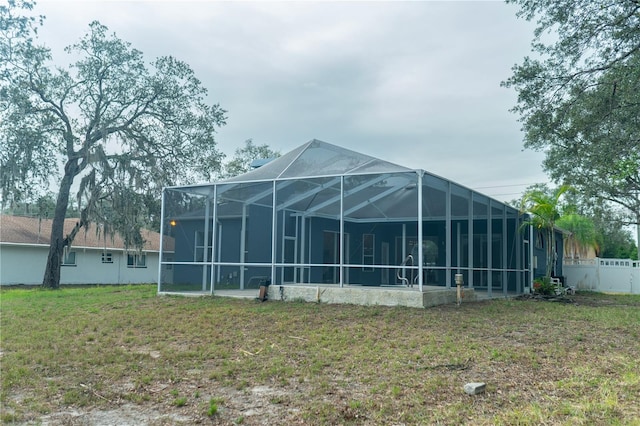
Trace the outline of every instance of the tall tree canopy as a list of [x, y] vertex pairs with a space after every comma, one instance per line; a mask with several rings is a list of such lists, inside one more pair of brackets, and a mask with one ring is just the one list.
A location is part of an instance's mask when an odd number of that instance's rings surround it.
[[605, 258], [620, 258], [625, 259], [629, 258], [638, 260], [638, 248], [630, 231], [620, 226], [620, 222], [616, 220], [612, 220], [610, 211], [596, 208], [592, 211], [591, 216], [593, 219], [596, 230], [596, 239], [598, 247], [598, 257]]
[[[130, 247], [141, 246], [140, 229], [157, 209], [162, 187], [209, 179], [220, 171], [221, 153], [217, 150], [214, 138], [216, 128], [225, 123], [225, 111], [216, 104], [206, 103], [207, 92], [188, 65], [172, 57], [161, 57], [150, 63], [145, 62], [142, 54], [98, 22], [92, 22], [86, 35], [66, 50], [75, 61], [66, 68], [54, 67], [50, 50], [37, 44], [36, 33], [38, 22], [28, 16], [33, 3], [17, 0], [10, 0], [7, 6], [0, 6], [0, 158], [3, 203], [18, 201], [35, 185], [47, 186], [57, 170], [57, 195], [50, 250], [42, 286], [59, 287], [61, 258], [65, 246], [70, 245], [78, 231], [93, 222], [101, 223], [104, 232], [119, 232]], [[63, 225], [72, 189], [80, 208], [80, 218], [70, 234], [64, 236]]]
[[520, 7], [518, 16], [537, 23], [532, 44], [535, 57], [526, 57], [523, 62], [513, 68], [513, 75], [502, 84], [517, 89], [518, 101], [513, 111], [519, 114], [525, 133], [525, 147], [544, 151], [546, 155], [544, 166], [554, 180], [569, 184], [595, 203], [606, 202], [618, 208], [627, 224], [637, 223], [640, 234], [640, 0], [506, 0]]
[[255, 145], [252, 139], [247, 139], [243, 148], [236, 148], [233, 158], [224, 164], [223, 170], [221, 174], [221, 178], [227, 178], [239, 175], [247, 172], [251, 170], [251, 164], [254, 160], [263, 159], [272, 159], [280, 156], [280, 151], [272, 150], [267, 144]]

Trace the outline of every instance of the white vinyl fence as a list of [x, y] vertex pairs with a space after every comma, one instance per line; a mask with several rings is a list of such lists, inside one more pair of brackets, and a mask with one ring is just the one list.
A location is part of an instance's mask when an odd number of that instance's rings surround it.
[[640, 262], [627, 259], [604, 259], [597, 258], [586, 260], [565, 260], [563, 267], [563, 272], [566, 278], [566, 285], [574, 287], [578, 290], [586, 290], [600, 292], [608, 292], [634, 294], [640, 294]]

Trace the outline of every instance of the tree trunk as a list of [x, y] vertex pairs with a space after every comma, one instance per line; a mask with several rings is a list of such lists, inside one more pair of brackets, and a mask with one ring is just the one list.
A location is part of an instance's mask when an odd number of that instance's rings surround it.
[[548, 237], [547, 254], [546, 277], [551, 278], [552, 273], [554, 265], [554, 252], [555, 246], [554, 230], [552, 227], [551, 231], [548, 231]]
[[64, 224], [69, 200], [71, 185], [75, 176], [72, 172], [73, 167], [65, 167], [65, 174], [63, 177], [58, 194], [52, 226], [49, 251], [43, 279], [42, 286], [46, 288], [57, 289], [60, 285], [61, 266], [63, 258], [65, 242], [64, 229]]

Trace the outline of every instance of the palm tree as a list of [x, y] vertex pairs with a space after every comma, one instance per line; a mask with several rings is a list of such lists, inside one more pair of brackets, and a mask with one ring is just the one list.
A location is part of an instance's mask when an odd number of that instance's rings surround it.
[[546, 187], [537, 187], [526, 192], [521, 201], [520, 211], [524, 213], [528, 213], [529, 218], [523, 222], [523, 226], [532, 226], [543, 234], [546, 245], [546, 254], [547, 260], [545, 277], [550, 280], [555, 258], [554, 254], [555, 242], [555, 234], [554, 230], [557, 222], [561, 216], [560, 201], [561, 196], [571, 188], [569, 185], [563, 185], [550, 192]]
[[586, 217], [573, 213], [561, 216], [557, 221], [557, 226], [568, 233], [564, 236], [565, 249], [573, 259], [585, 256], [589, 248], [594, 248], [597, 254], [598, 248], [595, 226], [592, 220]]

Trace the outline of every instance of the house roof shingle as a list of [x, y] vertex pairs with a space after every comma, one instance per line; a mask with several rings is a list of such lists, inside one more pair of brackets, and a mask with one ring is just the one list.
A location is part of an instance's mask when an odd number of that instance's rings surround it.
[[[49, 245], [52, 225], [52, 220], [17, 216], [0, 215], [0, 243], [28, 244], [39, 245]], [[125, 250], [124, 241], [120, 235], [97, 235], [95, 224], [91, 224], [88, 230], [81, 230], [76, 236], [72, 244], [76, 247], [104, 248]], [[160, 251], [160, 233], [142, 229], [142, 236], [145, 242], [142, 250], [153, 251]], [[66, 218], [64, 226], [64, 235], [69, 234], [78, 220], [77, 218]], [[165, 236], [165, 249], [173, 250], [173, 239]]]

